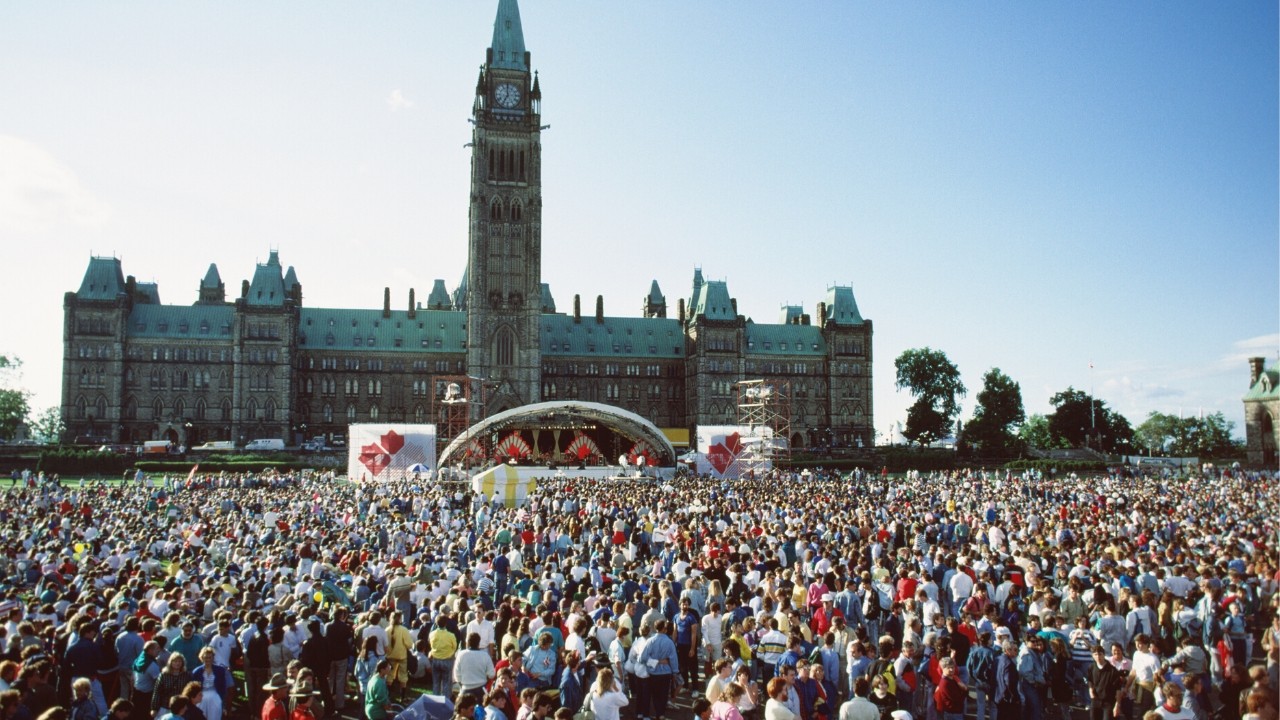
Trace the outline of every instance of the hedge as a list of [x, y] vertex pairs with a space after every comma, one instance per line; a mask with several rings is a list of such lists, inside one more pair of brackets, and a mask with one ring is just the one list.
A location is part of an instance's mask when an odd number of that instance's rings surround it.
[[94, 450], [54, 449], [40, 452], [35, 468], [48, 474], [71, 475], [121, 475], [125, 470], [133, 465], [133, 460], [129, 456], [98, 452]]

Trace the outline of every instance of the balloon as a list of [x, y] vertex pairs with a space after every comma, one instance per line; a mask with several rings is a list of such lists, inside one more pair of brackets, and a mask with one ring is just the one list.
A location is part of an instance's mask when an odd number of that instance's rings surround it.
[[319, 603], [323, 602], [323, 592], [319, 591], [316, 591], [313, 597], [315, 602]]
[[76, 543], [74, 548], [77, 553], [83, 553], [87, 547], [86, 543]]

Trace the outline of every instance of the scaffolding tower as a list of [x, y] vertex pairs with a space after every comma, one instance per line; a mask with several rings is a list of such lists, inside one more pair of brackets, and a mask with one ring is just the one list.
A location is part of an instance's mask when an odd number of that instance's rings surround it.
[[772, 468], [790, 463], [791, 412], [791, 390], [789, 382], [782, 380], [753, 379], [738, 381], [735, 385], [737, 390], [738, 424], [748, 432], [746, 446], [739, 458], [740, 475], [744, 477], [761, 477]]
[[470, 418], [472, 403], [472, 379], [465, 375], [449, 375], [436, 377], [437, 387], [433, 394], [432, 418], [436, 426], [437, 450], [437, 458], [441, 457], [444, 450], [453, 440], [465, 432], [471, 423]]

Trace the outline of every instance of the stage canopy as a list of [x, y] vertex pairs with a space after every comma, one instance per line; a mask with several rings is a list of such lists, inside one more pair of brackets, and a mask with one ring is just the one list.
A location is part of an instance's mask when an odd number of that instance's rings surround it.
[[[565, 454], [584, 461], [589, 457], [600, 464], [616, 464], [617, 454], [605, 457], [602, 453], [615, 451], [619, 454], [643, 454], [649, 465], [671, 466], [675, 462], [675, 450], [661, 430], [643, 417], [618, 407], [597, 403], [573, 401], [556, 401], [525, 405], [492, 416], [469, 428], [450, 443], [440, 455], [438, 466], [443, 468], [463, 463], [479, 446], [485, 446], [490, 460], [502, 461], [504, 457], [526, 457], [541, 444], [552, 443], [552, 460], [563, 461]], [[619, 439], [607, 448], [598, 447], [602, 429]], [[537, 437], [552, 434], [556, 435], [553, 441]]]

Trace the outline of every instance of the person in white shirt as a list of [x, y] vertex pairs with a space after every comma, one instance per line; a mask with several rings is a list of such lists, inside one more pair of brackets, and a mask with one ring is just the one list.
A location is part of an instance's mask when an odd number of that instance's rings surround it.
[[620, 714], [620, 709], [628, 704], [628, 699], [615, 679], [614, 671], [610, 668], [603, 668], [599, 672], [587, 700], [597, 720], [619, 720]]
[[702, 642], [706, 649], [709, 663], [714, 664], [721, 656], [723, 652], [723, 635], [721, 607], [719, 602], [712, 602], [709, 613], [701, 619], [701, 636]]

